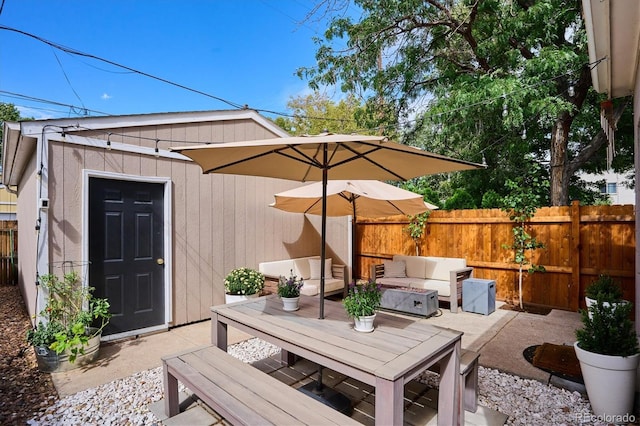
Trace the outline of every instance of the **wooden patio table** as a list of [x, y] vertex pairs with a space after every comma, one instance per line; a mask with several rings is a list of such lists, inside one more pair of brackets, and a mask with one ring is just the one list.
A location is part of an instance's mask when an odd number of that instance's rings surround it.
[[437, 420], [439, 425], [456, 425], [460, 423], [459, 365], [461, 332], [430, 325], [427, 319], [378, 312], [375, 321], [375, 331], [368, 333], [353, 331], [353, 321], [348, 318], [341, 302], [325, 300], [325, 319], [318, 319], [318, 298], [301, 296], [298, 311], [292, 312], [283, 311], [281, 302], [276, 295], [271, 295], [236, 303], [212, 307], [212, 343], [227, 351], [227, 326], [231, 326], [282, 348], [282, 360], [290, 360], [289, 352], [375, 387], [375, 425], [399, 425], [403, 423], [404, 385], [434, 363], [440, 363], [440, 379]]

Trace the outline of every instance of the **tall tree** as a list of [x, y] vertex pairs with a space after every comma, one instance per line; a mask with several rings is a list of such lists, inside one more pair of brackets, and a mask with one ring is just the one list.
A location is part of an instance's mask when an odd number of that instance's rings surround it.
[[336, 103], [326, 95], [314, 90], [312, 94], [290, 98], [287, 104], [288, 109], [293, 111], [291, 118], [279, 117], [274, 121], [282, 128], [295, 135], [312, 134], [318, 134], [326, 131], [345, 134], [356, 132], [363, 132], [358, 123], [357, 118], [361, 113], [362, 105], [352, 93]]
[[[410, 128], [409, 141], [434, 151], [487, 163], [490, 170], [461, 177], [468, 192], [474, 193], [473, 185], [501, 192], [506, 179], [516, 176], [532, 162], [549, 164], [543, 172], [550, 183], [550, 192], [547, 202], [553, 205], [568, 205], [575, 173], [584, 168], [603, 170], [606, 139], [599, 125], [599, 102], [603, 99], [591, 90], [590, 68], [599, 64], [588, 64], [586, 38], [579, 0], [400, 0], [394, 1], [354, 0], [363, 13], [358, 22], [343, 13], [332, 20], [316, 52], [317, 66], [298, 70], [299, 76], [308, 78], [312, 88], [327, 84], [339, 84], [344, 91], [368, 94], [370, 116], [385, 124]], [[632, 150], [632, 134], [619, 125], [615, 146], [625, 154]], [[628, 100], [617, 101], [612, 115], [616, 124], [627, 112]], [[621, 155], [613, 166], [620, 171], [632, 167], [628, 155]], [[344, 1], [326, 0], [321, 2], [326, 8], [345, 7]], [[476, 192], [479, 206], [484, 191]]]

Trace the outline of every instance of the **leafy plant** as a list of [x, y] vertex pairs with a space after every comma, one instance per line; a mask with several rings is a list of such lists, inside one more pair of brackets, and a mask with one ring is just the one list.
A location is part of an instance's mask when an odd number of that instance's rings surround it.
[[285, 278], [284, 276], [280, 276], [277, 288], [277, 292], [280, 297], [287, 298], [292, 298], [300, 296], [300, 290], [304, 284], [303, 278], [299, 278], [293, 274], [293, 270], [291, 270], [289, 278]]
[[610, 303], [619, 301], [623, 298], [623, 293], [619, 283], [614, 281], [609, 275], [602, 274], [585, 289], [585, 297], [592, 299]]
[[634, 325], [630, 319], [630, 315], [633, 307], [632, 303], [610, 304], [605, 303], [600, 299], [587, 310], [581, 310], [581, 317], [584, 327], [575, 331], [579, 347], [587, 351], [605, 355], [625, 357], [639, 353], [638, 342]]
[[[111, 316], [107, 299], [93, 298], [92, 293], [95, 288], [83, 285], [77, 272], [73, 271], [65, 274], [62, 280], [53, 274], [47, 274], [40, 277], [40, 283], [48, 293], [48, 298], [44, 309], [40, 312], [40, 316], [46, 320], [38, 323], [37, 327], [27, 332], [27, 342], [32, 345], [46, 347], [55, 351], [58, 355], [68, 350], [70, 362], [74, 362], [78, 355], [84, 354], [84, 349], [91, 338], [99, 335], [108, 323]], [[100, 323], [97, 327], [91, 328], [95, 323]]]
[[251, 268], [241, 267], [242, 268], [237, 268], [231, 271], [225, 278], [224, 284], [226, 293], [232, 295], [250, 295], [258, 293], [264, 288], [264, 284], [265, 278], [263, 274]]
[[343, 300], [343, 305], [347, 313], [350, 318], [373, 315], [380, 306], [382, 294], [381, 291], [381, 285], [377, 284], [372, 278], [368, 280], [359, 280], [349, 285], [348, 294]]
[[544, 248], [544, 244], [540, 242], [528, 232], [527, 222], [533, 217], [539, 205], [540, 201], [536, 189], [544, 184], [535, 176], [527, 177], [525, 176], [514, 181], [510, 180], [506, 181], [505, 186], [511, 191], [503, 199], [503, 206], [500, 208], [509, 215], [509, 219], [516, 224], [512, 229], [513, 243], [510, 245], [503, 245], [503, 248], [514, 250], [514, 256], [513, 261], [519, 265], [518, 289], [519, 289], [519, 304], [521, 309], [523, 308], [522, 293], [523, 272], [524, 266], [528, 264], [528, 273], [541, 272], [545, 271], [544, 266], [532, 264], [528, 256], [532, 251], [540, 248]]
[[405, 228], [414, 242], [416, 250], [416, 255], [419, 256], [420, 254], [420, 240], [422, 237], [426, 228], [426, 224], [430, 215], [431, 211], [428, 210], [424, 212], [417, 215], [409, 215], [409, 225]]

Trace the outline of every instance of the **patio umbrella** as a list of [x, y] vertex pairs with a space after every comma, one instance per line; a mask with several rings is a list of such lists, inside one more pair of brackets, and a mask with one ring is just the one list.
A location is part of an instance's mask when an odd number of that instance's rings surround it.
[[[183, 154], [199, 164], [205, 173], [217, 173], [269, 177], [301, 181], [323, 181], [322, 199], [326, 201], [326, 187], [329, 179], [367, 179], [404, 181], [419, 176], [438, 173], [483, 168], [481, 165], [436, 154], [393, 142], [382, 136], [323, 134], [322, 135], [243, 141], [170, 148], [170, 150]], [[321, 249], [320, 318], [324, 318], [324, 265], [326, 256], [326, 202], [322, 202]]]
[[[354, 225], [352, 229], [352, 247], [355, 243], [355, 217], [368, 217], [372, 218], [399, 215], [414, 215], [439, 208], [423, 201], [423, 196], [377, 180], [331, 180], [327, 182], [326, 195], [326, 216], [353, 216]], [[321, 181], [312, 184], [275, 194], [275, 202], [269, 206], [288, 212], [321, 215], [322, 211], [323, 189]], [[355, 268], [355, 251], [353, 249], [352, 268]]]

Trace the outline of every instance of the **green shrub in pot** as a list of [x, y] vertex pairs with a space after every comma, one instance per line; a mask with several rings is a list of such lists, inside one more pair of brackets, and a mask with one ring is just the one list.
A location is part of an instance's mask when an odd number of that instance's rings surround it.
[[600, 300], [604, 302], [613, 303], [621, 301], [623, 296], [622, 288], [618, 282], [614, 281], [612, 277], [606, 274], [602, 274], [585, 289], [585, 297], [594, 300]]
[[40, 277], [40, 283], [47, 292], [47, 303], [39, 315], [43, 320], [38, 323], [37, 327], [27, 332], [26, 338], [28, 343], [35, 347], [45, 347], [54, 351], [58, 354], [68, 352], [70, 362], [74, 362], [79, 355], [83, 355], [89, 340], [101, 334], [103, 329], [108, 323], [111, 316], [107, 299], [93, 298], [92, 293], [95, 288], [83, 285], [77, 272], [69, 272], [61, 279], [53, 274], [47, 274]]

